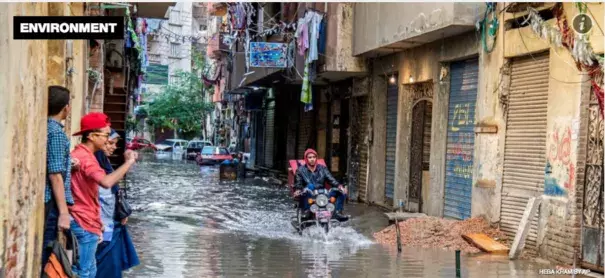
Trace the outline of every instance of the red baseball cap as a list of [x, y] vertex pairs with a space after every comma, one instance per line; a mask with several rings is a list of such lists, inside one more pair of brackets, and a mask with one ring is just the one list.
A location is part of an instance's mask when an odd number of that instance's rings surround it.
[[72, 134], [75, 136], [81, 135], [85, 132], [103, 128], [106, 127], [111, 126], [110, 120], [108, 116], [103, 113], [90, 113], [82, 117], [80, 125], [81, 127], [79, 132]]

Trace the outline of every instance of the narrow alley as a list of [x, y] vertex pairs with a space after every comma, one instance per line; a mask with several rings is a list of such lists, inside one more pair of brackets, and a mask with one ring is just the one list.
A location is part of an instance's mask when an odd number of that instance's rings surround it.
[[568, 270], [603, 278], [605, 259], [605, 31], [605, 2], [253, 2], [130, 1], [119, 2], [17, 2], [0, 4], [0, 86], [0, 203], [0, 278], [37, 277], [66, 270], [67, 277], [373, 277], [554, 277]]

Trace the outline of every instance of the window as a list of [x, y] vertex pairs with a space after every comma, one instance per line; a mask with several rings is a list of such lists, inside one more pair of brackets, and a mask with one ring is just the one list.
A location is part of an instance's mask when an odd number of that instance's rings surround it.
[[181, 24], [181, 15], [180, 11], [176, 10], [171, 10], [169, 21], [172, 24]]
[[210, 155], [214, 154], [214, 152], [215, 148], [213, 147], [204, 147], [202, 151], [202, 154], [205, 155]]
[[199, 27], [199, 30], [202, 31], [206, 31], [207, 29], [207, 25], [203, 24], [202, 23]]
[[227, 155], [229, 154], [227, 150], [228, 149], [222, 148], [220, 148], [220, 155]]
[[180, 46], [179, 44], [171, 43], [170, 50], [170, 55], [173, 57], [179, 57], [179, 46]]

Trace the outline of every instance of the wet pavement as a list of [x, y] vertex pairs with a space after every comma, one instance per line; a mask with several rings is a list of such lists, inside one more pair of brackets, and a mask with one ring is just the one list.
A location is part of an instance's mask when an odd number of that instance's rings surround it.
[[[361, 205], [347, 205], [346, 210], [354, 217], [347, 226], [334, 228], [326, 237], [320, 229], [311, 229], [299, 237], [290, 224], [290, 218], [294, 211], [286, 189], [268, 184], [259, 179], [250, 179], [239, 182], [219, 182], [217, 167], [199, 167], [195, 164], [176, 161], [157, 161], [148, 159], [138, 164], [129, 176], [129, 199], [135, 210], [129, 221], [129, 228], [142, 264], [125, 273], [126, 277], [365, 277], [455, 277], [455, 252], [406, 247], [400, 255], [394, 246], [384, 246], [374, 243], [371, 234], [385, 228], [387, 221], [378, 209]], [[462, 255], [462, 277], [540, 277], [537, 270], [545, 266], [520, 261], [510, 262], [506, 257], [485, 255], [469, 257]]]

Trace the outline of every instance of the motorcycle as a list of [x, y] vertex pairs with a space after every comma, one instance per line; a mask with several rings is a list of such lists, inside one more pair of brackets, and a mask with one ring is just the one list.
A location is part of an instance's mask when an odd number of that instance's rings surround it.
[[308, 220], [303, 218], [303, 208], [298, 207], [298, 203], [296, 206], [297, 210], [297, 215], [293, 218], [291, 223], [300, 235], [302, 235], [303, 230], [314, 225], [322, 228], [327, 235], [333, 224], [336, 224], [348, 221], [348, 219], [336, 219], [334, 216], [336, 197], [329, 197], [332, 192], [335, 191], [342, 193], [342, 191], [336, 188], [329, 189], [331, 190], [321, 189], [310, 190], [308, 189], [304, 189], [303, 194], [308, 192], [309, 196], [308, 201], [310, 205], [311, 216]]

